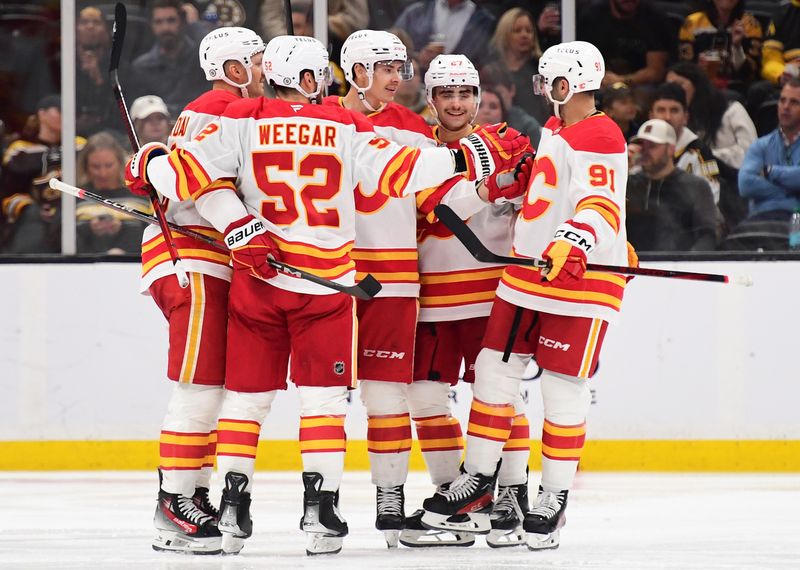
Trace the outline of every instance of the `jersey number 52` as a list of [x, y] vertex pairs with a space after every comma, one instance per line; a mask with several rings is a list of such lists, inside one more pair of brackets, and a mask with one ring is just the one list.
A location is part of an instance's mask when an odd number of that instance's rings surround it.
[[[265, 194], [273, 199], [261, 201], [261, 214], [267, 219], [278, 225], [285, 226], [291, 225], [301, 217], [297, 202], [298, 198], [302, 205], [308, 226], [339, 227], [339, 212], [334, 208], [317, 207], [315, 200], [331, 200], [339, 193], [341, 185], [342, 164], [335, 155], [319, 153], [306, 153], [296, 164], [293, 150], [254, 152], [252, 156], [255, 178], [259, 187]], [[296, 173], [291, 179], [292, 185], [285, 181], [270, 180], [269, 168], [275, 168], [281, 172]], [[319, 183], [312, 181], [319, 178], [318, 171], [323, 171], [323, 181]]]

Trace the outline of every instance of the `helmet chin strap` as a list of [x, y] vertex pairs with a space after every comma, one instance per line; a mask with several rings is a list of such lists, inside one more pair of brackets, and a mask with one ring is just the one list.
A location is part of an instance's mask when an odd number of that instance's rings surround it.
[[567, 94], [563, 100], [559, 101], [555, 100], [552, 96], [552, 89], [546, 92], [547, 97], [554, 107], [554, 113], [556, 117], [563, 120], [560, 114], [560, 108], [564, 105], [572, 98], [573, 92], [570, 90]]
[[351, 85], [356, 89], [359, 100], [370, 112], [378, 112], [384, 108], [385, 104], [381, 103], [377, 109], [372, 106], [367, 99], [366, 94], [371, 87], [373, 82], [373, 74], [371, 70], [367, 70], [368, 83], [366, 87], [360, 87], [354, 79], [350, 81]]
[[368, 87], [365, 89], [356, 87], [357, 91], [358, 97], [362, 104], [371, 112], [378, 112], [385, 107], [385, 103], [381, 103], [377, 109], [372, 106], [369, 102], [366, 96], [366, 91], [370, 88]]
[[236, 83], [229, 78], [226, 73], [223, 73], [222, 80], [228, 84], [239, 89], [243, 98], [250, 98], [246, 88], [252, 81], [252, 74], [250, 66], [244, 66], [247, 74], [247, 82], [242, 84]]

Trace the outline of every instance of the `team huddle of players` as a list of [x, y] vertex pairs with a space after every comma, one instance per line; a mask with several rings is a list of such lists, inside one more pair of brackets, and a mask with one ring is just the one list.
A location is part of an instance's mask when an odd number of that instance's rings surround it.
[[[425, 73], [426, 99], [438, 123], [432, 130], [420, 116], [393, 102], [396, 87], [414, 73], [402, 42], [389, 32], [366, 30], [353, 33], [342, 46], [341, 64], [350, 89], [345, 97], [325, 97], [331, 76], [326, 48], [310, 37], [280, 36], [265, 45], [250, 29], [222, 28], [211, 32], [200, 44], [200, 63], [213, 87], [184, 108], [167, 146], [146, 144], [126, 167], [126, 184], [136, 194], [153, 187], [164, 197], [168, 220], [225, 242], [230, 253], [177, 233], [172, 238], [191, 280], [185, 290], [177, 284], [164, 236], [154, 227], [142, 237], [143, 291], [150, 294], [169, 322], [169, 378], [176, 381], [160, 436], [160, 483], [154, 549], [202, 554], [238, 553], [253, 530], [250, 508], [258, 436], [277, 392], [291, 379], [299, 392], [304, 494], [301, 528], [307, 535], [307, 554], [338, 553], [349, 530], [338, 504], [345, 449], [344, 424], [348, 391], [358, 385], [368, 418], [368, 449], [376, 500], [376, 525], [390, 546], [470, 546], [481, 533], [492, 546], [558, 547], [567, 499], [583, 445], [590, 395], [586, 380], [593, 375], [607, 325], [620, 310], [625, 277], [586, 271], [587, 259], [618, 266], [629, 263], [623, 222], [627, 163], [624, 138], [612, 121], [594, 110], [593, 94], [604, 74], [603, 56], [590, 43], [569, 41], [543, 53], [534, 85], [555, 107], [535, 155], [526, 136], [502, 125], [474, 125], [481, 92], [477, 70], [463, 55], [440, 55]], [[544, 371], [541, 384], [545, 415], [542, 439], [542, 479], [532, 505], [528, 499], [529, 428], [520, 396], [520, 379], [533, 356]], [[447, 204], [491, 250], [521, 257], [542, 257], [550, 263], [546, 269], [478, 263], [434, 214], [435, 205]], [[404, 494], [413, 424], [435, 491], [416, 513], [406, 516]], [[345, 286], [371, 274], [383, 285], [375, 299], [363, 301], [273, 268], [273, 259]], [[463, 360], [474, 392], [465, 445], [461, 425], [451, 414], [448, 396]], [[223, 486], [219, 511], [208, 500], [214, 457]], [[271, 85], [276, 98], [264, 98], [264, 84]]]

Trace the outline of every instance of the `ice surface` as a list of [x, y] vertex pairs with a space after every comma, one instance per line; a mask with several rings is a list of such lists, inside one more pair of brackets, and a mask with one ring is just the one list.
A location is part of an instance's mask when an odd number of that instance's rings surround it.
[[[715, 474], [579, 473], [567, 512], [568, 523], [561, 533], [561, 547], [555, 551], [531, 552], [524, 547], [499, 550], [488, 548], [481, 536], [472, 548], [408, 549], [387, 550], [381, 534], [374, 530], [374, 490], [367, 472], [346, 472], [341, 490], [341, 507], [351, 530], [340, 555], [309, 559], [304, 552], [305, 537], [298, 529], [302, 491], [299, 473], [257, 473], [253, 501], [254, 534], [239, 556], [209, 557], [156, 553], [150, 547], [157, 482], [155, 473], [133, 472], [7, 473], [0, 473], [0, 568], [71, 568], [175, 570], [193, 568], [233, 570], [256, 568], [441, 569], [640, 569], [752, 570], [800, 568], [800, 474]], [[425, 473], [413, 472], [406, 487], [407, 513], [414, 511], [432, 490]], [[538, 474], [531, 474], [531, 486], [538, 484]]]

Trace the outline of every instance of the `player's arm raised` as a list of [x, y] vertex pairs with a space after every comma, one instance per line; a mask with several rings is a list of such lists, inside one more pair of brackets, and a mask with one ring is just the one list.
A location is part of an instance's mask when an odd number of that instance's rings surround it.
[[471, 181], [479, 180], [493, 173], [496, 169], [506, 167], [509, 162], [513, 165], [529, 144], [528, 138], [517, 133], [506, 137], [506, 125], [490, 125], [462, 139], [458, 149], [438, 148], [428, 148], [422, 149], [400, 146], [385, 139], [360, 133], [354, 142], [354, 162], [357, 166], [357, 179], [389, 196], [400, 197], [439, 185], [458, 174]]

